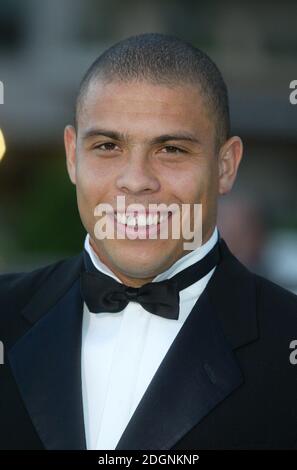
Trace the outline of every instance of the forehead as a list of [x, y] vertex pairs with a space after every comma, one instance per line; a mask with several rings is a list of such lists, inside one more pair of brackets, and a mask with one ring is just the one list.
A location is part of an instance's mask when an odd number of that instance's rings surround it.
[[204, 128], [205, 131], [212, 126], [208, 114], [208, 109], [198, 88], [191, 85], [177, 86], [157, 85], [146, 82], [112, 82], [94, 81], [90, 85], [83, 99], [83, 103], [79, 115], [79, 127], [85, 128], [94, 125], [115, 126], [135, 131], [139, 129], [146, 130], [153, 128], [165, 130], [166, 127], [175, 128], [186, 127], [192, 130]]

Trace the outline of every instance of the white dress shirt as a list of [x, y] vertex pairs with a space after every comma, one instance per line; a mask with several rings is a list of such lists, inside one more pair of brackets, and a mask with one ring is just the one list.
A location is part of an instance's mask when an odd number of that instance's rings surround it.
[[[137, 406], [170, 347], [215, 270], [214, 267], [208, 274], [198, 281], [180, 292], [180, 312], [178, 320], [167, 319], [150, 313], [137, 303], [131, 301], [121, 312], [95, 314], [89, 311], [85, 303], [83, 314], [82, 347], [81, 359], [82, 365], [82, 386], [84, 415], [87, 449], [104, 450], [111, 450], [115, 448]], [[155, 277], [152, 282], [159, 281], [169, 278], [187, 267], [203, 258], [215, 244], [218, 238], [217, 226], [211, 237], [206, 243], [179, 259], [168, 269]], [[96, 255], [89, 242], [89, 234], [85, 240], [85, 247], [97, 269], [121, 282], [115, 275]]]

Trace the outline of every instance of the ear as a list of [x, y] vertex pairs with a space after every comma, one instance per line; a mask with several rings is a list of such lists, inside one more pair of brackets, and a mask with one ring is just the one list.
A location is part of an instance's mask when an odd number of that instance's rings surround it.
[[243, 145], [241, 139], [237, 136], [233, 136], [224, 143], [219, 152], [219, 194], [222, 195], [227, 193], [231, 190], [236, 178], [239, 165], [242, 157], [243, 151]]
[[73, 184], [76, 184], [76, 132], [74, 127], [70, 125], [65, 126], [64, 135], [64, 142], [66, 154], [66, 160], [67, 168], [70, 179]]

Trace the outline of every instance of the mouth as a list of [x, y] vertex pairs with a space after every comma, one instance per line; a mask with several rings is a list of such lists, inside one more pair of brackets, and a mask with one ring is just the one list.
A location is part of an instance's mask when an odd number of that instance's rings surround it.
[[115, 220], [119, 223], [131, 227], [148, 227], [160, 224], [164, 221], [167, 220], [170, 215], [169, 211], [165, 213], [156, 212], [154, 213], [150, 212], [140, 213], [135, 212], [131, 213], [123, 213], [115, 212]]
[[162, 227], [169, 222], [173, 214], [171, 211], [163, 212], [151, 212], [147, 211], [143, 212], [119, 212], [115, 211], [112, 216], [117, 228], [118, 233], [127, 235], [128, 237], [137, 235], [141, 238], [149, 238], [154, 236], [160, 232]]

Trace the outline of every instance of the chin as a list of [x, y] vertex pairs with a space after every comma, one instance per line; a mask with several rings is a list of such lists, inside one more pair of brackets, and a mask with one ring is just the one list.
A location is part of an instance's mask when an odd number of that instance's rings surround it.
[[135, 256], [133, 258], [129, 257], [122, 257], [114, 259], [114, 263], [118, 270], [127, 276], [134, 278], [143, 278], [155, 276], [159, 266], [159, 261], [161, 260], [156, 257], [148, 259], [143, 258], [138, 260]]

